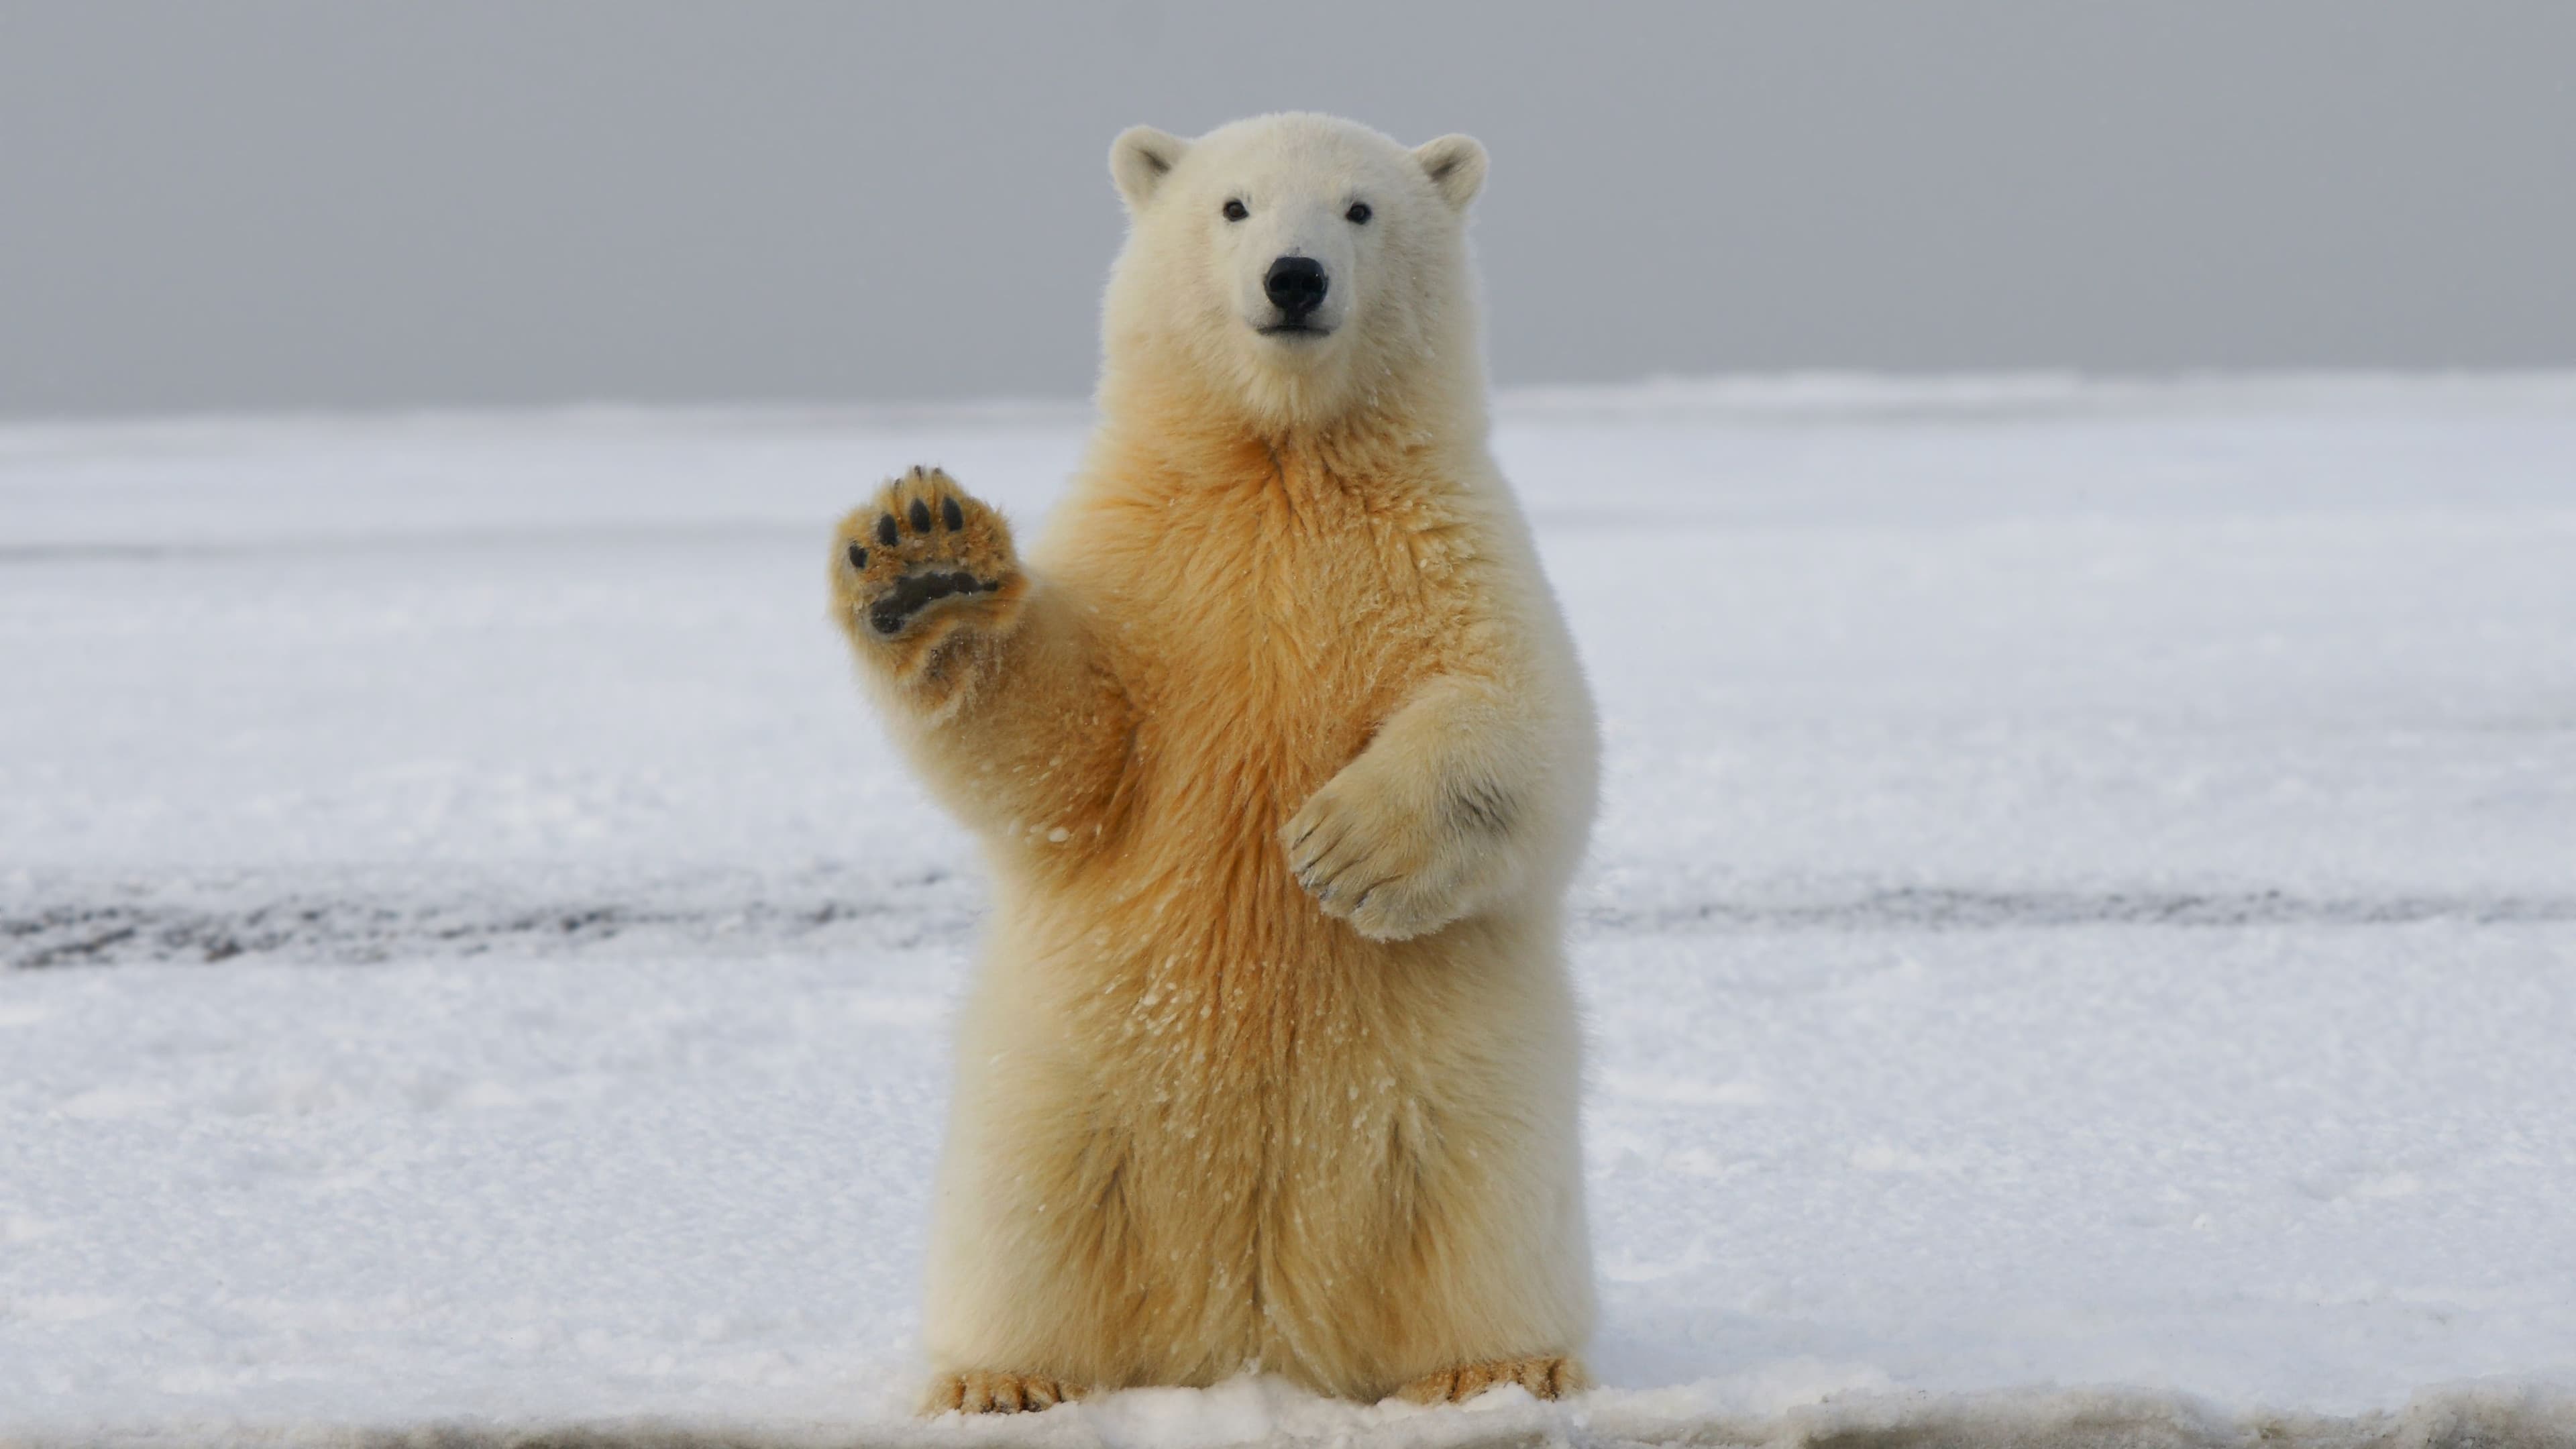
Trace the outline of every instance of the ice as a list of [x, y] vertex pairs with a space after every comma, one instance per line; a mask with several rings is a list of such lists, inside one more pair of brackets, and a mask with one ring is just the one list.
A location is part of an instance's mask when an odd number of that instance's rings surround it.
[[1604, 817], [1576, 897], [1576, 966], [1594, 1045], [1586, 1144], [1602, 1295], [1596, 1393], [1563, 1407], [1500, 1394], [1463, 1412], [1322, 1404], [1271, 1380], [1125, 1395], [1014, 1422], [916, 1424], [916, 1273], [946, 1073], [943, 1033], [982, 907], [975, 855], [878, 736], [821, 609], [829, 524], [886, 472], [932, 460], [1027, 522], [1079, 457], [1080, 409], [626, 413], [13, 426], [0, 431], [0, 953], [0, 1078], [0, 1442], [507, 1442], [575, 1430], [613, 1442], [2213, 1444], [2576, 1444], [2576, 615], [2576, 377], [2096, 381], [2041, 377], [1910, 383], [1820, 377], [1516, 395], [1497, 430], [1602, 701]]

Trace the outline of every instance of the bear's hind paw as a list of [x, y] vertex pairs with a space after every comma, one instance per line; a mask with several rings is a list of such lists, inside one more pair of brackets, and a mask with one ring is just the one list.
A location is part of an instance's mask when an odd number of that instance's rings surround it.
[[1537, 1398], [1554, 1400], [1588, 1387], [1589, 1380], [1578, 1361], [1567, 1356], [1536, 1356], [1524, 1358], [1484, 1361], [1425, 1376], [1398, 1389], [1393, 1397], [1420, 1404], [1462, 1403], [1492, 1389], [1516, 1383]]
[[1086, 1397], [1090, 1391], [1085, 1385], [1042, 1375], [976, 1371], [940, 1376], [931, 1386], [923, 1412], [934, 1415], [951, 1411], [971, 1414], [1033, 1412]]

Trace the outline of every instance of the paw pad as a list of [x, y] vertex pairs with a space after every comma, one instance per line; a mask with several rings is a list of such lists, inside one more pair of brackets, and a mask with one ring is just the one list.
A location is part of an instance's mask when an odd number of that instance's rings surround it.
[[982, 581], [961, 570], [919, 572], [898, 578], [894, 587], [869, 605], [869, 624], [880, 634], [892, 635], [900, 632], [914, 614], [931, 601], [957, 596], [993, 592], [999, 589], [999, 581]]

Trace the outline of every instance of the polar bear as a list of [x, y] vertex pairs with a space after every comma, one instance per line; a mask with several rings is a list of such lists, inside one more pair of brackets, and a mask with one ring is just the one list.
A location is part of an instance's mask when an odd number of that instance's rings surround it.
[[832, 609], [891, 728], [940, 799], [983, 841], [998, 902], [957, 1034], [955, 1099], [937, 1185], [923, 1338], [936, 1375], [926, 1410], [1022, 1410], [1129, 1385], [1206, 1385], [1250, 1368], [1345, 1398], [1459, 1399], [1506, 1382], [1549, 1398], [1578, 1386], [1593, 1302], [1578, 1149], [1578, 1023], [1564, 963], [1562, 900], [1594, 812], [1597, 730], [1573, 649], [1517, 508], [1490, 455], [1463, 219], [1488, 167], [1479, 143], [1454, 134], [1410, 150], [1357, 123], [1298, 113], [1237, 122], [1191, 142], [1145, 127], [1118, 136], [1109, 159], [1132, 226], [1107, 292], [1099, 426], [1077, 481], [1024, 559], [1004, 519], [937, 469], [913, 468], [844, 520], [831, 549]]

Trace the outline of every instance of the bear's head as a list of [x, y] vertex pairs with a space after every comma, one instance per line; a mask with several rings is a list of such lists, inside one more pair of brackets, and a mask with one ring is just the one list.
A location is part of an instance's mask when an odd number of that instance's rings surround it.
[[1111, 172], [1131, 216], [1130, 237], [1113, 273], [1105, 306], [1106, 398], [1142, 385], [1200, 408], [1231, 409], [1237, 422], [1271, 434], [1328, 426], [1367, 406], [1474, 410], [1481, 388], [1463, 221], [1486, 173], [1486, 152], [1471, 138], [1455, 134], [1410, 149], [1365, 126], [1317, 114], [1284, 114], [1239, 121], [1189, 141], [1143, 126], [1122, 133], [1111, 148]]

